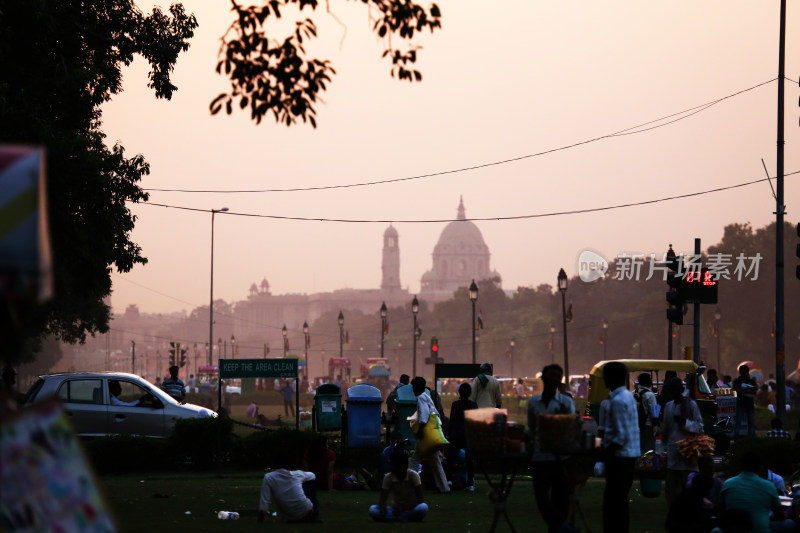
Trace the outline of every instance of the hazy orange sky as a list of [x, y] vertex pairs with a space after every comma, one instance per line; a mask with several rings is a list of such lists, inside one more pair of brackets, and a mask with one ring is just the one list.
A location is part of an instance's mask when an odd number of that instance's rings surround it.
[[[345, 288], [376, 288], [380, 286], [382, 235], [388, 224], [277, 220], [260, 216], [406, 221], [455, 219], [459, 196], [463, 196], [468, 218], [522, 216], [626, 204], [710, 190], [765, 178], [761, 158], [774, 177], [776, 169], [777, 80], [730, 98], [688, 117], [688, 113], [642, 127], [642, 133], [612, 137], [539, 156], [520, 158], [598, 138], [724, 98], [778, 77], [779, 1], [679, 0], [668, 2], [503, 0], [491, 3], [475, 0], [442, 0], [443, 30], [420, 40], [422, 83], [398, 82], [389, 76], [390, 63], [381, 59], [383, 44], [371, 33], [370, 14], [361, 2], [330, 1], [330, 8], [346, 29], [322, 7], [315, 16], [321, 37], [308, 51], [333, 61], [337, 72], [318, 109], [318, 129], [300, 125], [289, 129], [266, 120], [256, 127], [246, 112], [210, 117], [207, 104], [228, 85], [214, 70], [221, 37], [233, 18], [227, 1], [184, 0], [200, 24], [188, 52], [180, 56], [173, 81], [180, 88], [171, 101], [157, 101], [147, 86], [147, 64], [139, 58], [125, 73], [125, 92], [104, 107], [104, 127], [109, 143], [119, 140], [130, 155], [142, 153], [152, 166], [143, 188], [238, 190], [323, 187], [411, 177], [518, 159], [509, 163], [388, 184], [314, 191], [259, 193], [151, 192], [152, 203], [203, 209], [229, 207], [231, 213], [215, 216], [215, 297], [231, 302], [246, 298], [250, 284], [267, 278], [274, 294], [319, 292]], [[775, 202], [767, 182], [726, 191], [635, 207], [589, 213], [502, 221], [476, 221], [491, 252], [491, 267], [502, 275], [504, 289], [554, 283], [561, 266], [573, 277], [579, 252], [588, 247], [612, 258], [622, 252], [663, 253], [672, 242], [677, 251], [692, 251], [694, 237], [702, 237], [703, 247], [719, 242], [726, 223], [749, 222], [758, 228], [774, 221]], [[134, 204], [137, 221], [133, 236], [150, 262], [128, 274], [113, 274], [112, 306], [117, 314], [133, 303], [143, 312], [172, 312], [209, 304], [210, 213]], [[790, 1], [787, 22], [786, 97], [786, 174], [800, 170], [799, 133], [800, 7]], [[431, 252], [445, 223], [394, 222], [399, 234], [402, 285], [416, 294], [421, 275], [432, 266]], [[789, 221], [797, 221], [798, 177], [788, 176], [785, 190]], [[787, 268], [793, 268], [793, 250], [786, 250]]]

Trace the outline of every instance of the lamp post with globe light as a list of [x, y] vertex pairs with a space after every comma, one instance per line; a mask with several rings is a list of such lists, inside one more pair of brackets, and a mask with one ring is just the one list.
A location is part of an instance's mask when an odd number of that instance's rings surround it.
[[413, 328], [412, 347], [413, 345], [412, 354], [412, 377], [416, 377], [416, 352], [417, 338], [419, 335], [417, 320], [417, 315], [419, 311], [419, 303], [417, 297], [415, 296], [412, 302], [411, 308], [413, 316]]
[[562, 299], [562, 317], [564, 346], [564, 373], [567, 384], [569, 382], [569, 364], [568, 355], [567, 332], [567, 320], [566, 311], [565, 294], [567, 290], [567, 284], [568, 278], [563, 268], [561, 268], [558, 274], [557, 280], [558, 282], [558, 289], [561, 293]]
[[472, 364], [476, 364], [477, 341], [476, 338], [476, 321], [475, 304], [478, 298], [478, 287], [473, 279], [471, 284], [468, 290], [469, 294], [469, 298], [472, 304], [472, 321], [471, 326], [472, 348]]

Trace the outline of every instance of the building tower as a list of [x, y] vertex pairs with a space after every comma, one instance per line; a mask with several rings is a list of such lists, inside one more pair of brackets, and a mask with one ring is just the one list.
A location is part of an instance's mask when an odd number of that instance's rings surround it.
[[382, 268], [382, 278], [381, 289], [384, 291], [391, 291], [400, 290], [401, 286], [399, 277], [400, 271], [400, 262], [399, 253], [398, 234], [397, 230], [390, 225], [385, 231], [383, 237]]

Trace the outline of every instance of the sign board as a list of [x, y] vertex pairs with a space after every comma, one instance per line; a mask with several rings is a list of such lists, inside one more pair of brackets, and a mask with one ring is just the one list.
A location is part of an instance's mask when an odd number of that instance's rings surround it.
[[718, 288], [719, 282], [715, 280], [713, 275], [708, 268], [702, 268], [700, 271], [694, 270], [687, 271], [682, 280], [680, 291], [683, 298], [687, 303], [716, 304], [718, 300]]
[[427, 365], [434, 364], [440, 364], [444, 363], [444, 359], [440, 357], [432, 358], [434, 357], [426, 357], [425, 360], [425, 364], [429, 364]]
[[220, 378], [298, 378], [298, 359], [286, 358], [288, 359], [220, 359], [219, 363], [220, 371]]
[[446, 364], [440, 363], [435, 365], [435, 375], [436, 379], [449, 378], [467, 378], [471, 379], [476, 377], [480, 371], [480, 364]]

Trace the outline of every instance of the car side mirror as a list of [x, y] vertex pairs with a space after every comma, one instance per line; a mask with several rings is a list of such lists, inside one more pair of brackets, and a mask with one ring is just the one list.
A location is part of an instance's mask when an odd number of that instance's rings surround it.
[[151, 407], [154, 409], [162, 409], [164, 406], [163, 402], [158, 398], [154, 396], [151, 396]]

